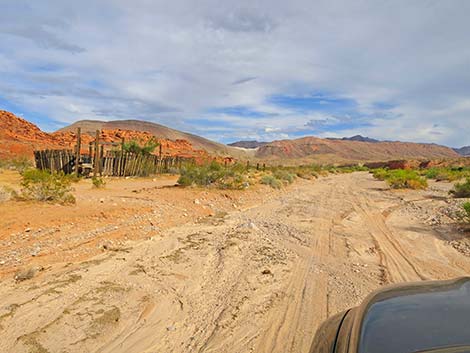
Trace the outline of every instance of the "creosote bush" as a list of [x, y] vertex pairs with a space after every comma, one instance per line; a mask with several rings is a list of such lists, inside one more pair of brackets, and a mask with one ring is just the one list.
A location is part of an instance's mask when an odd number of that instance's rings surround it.
[[291, 183], [293, 182], [296, 176], [296, 174], [292, 173], [288, 170], [278, 169], [273, 172], [273, 177], [279, 180], [284, 181], [290, 184]]
[[470, 169], [467, 167], [435, 167], [424, 170], [420, 173], [428, 179], [434, 179], [437, 181], [457, 181], [466, 177], [470, 177]]
[[199, 186], [212, 187], [222, 189], [243, 189], [249, 186], [248, 180], [244, 174], [246, 172], [246, 168], [238, 164], [232, 165], [226, 167], [214, 161], [209, 164], [201, 165], [189, 165], [185, 166], [181, 169], [180, 176], [177, 183], [183, 186]]
[[467, 202], [463, 204], [464, 215], [467, 221], [470, 223], [470, 202]]
[[104, 188], [106, 184], [106, 183], [103, 178], [97, 177], [93, 176], [95, 177], [92, 177], [92, 184], [94, 188]]
[[379, 169], [373, 172], [374, 177], [379, 180], [384, 180], [388, 183], [391, 188], [398, 189], [426, 189], [428, 185], [426, 179], [413, 170], [404, 170], [402, 169], [392, 170]]
[[71, 185], [74, 180], [74, 178], [63, 173], [50, 173], [46, 171], [34, 169], [29, 169], [24, 171], [22, 175], [21, 190], [15, 197], [21, 200], [33, 200], [49, 202], [56, 202], [66, 204], [71, 203], [75, 203], [75, 198], [71, 193], [72, 189]]
[[468, 178], [467, 178], [465, 182], [455, 184], [454, 187], [450, 192], [454, 197], [459, 198], [470, 198], [470, 177]]
[[125, 142], [123, 146], [123, 150], [126, 152], [130, 152], [136, 154], [140, 154], [147, 155], [153, 153], [155, 149], [159, 146], [159, 143], [153, 139], [149, 139], [145, 144], [141, 145], [138, 141], [134, 140], [128, 141], [130, 142]]
[[275, 189], [280, 189], [282, 186], [282, 182], [273, 175], [265, 175], [261, 178], [260, 182], [261, 184], [268, 185]]
[[19, 157], [17, 158], [4, 160], [0, 160], [0, 169], [8, 169], [15, 170], [21, 173], [25, 172], [24, 171], [33, 167], [33, 162], [29, 159], [25, 157]]

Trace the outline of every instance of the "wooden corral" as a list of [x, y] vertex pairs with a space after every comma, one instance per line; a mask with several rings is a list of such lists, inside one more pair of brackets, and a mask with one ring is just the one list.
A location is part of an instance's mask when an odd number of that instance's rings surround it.
[[[79, 175], [89, 175], [97, 164], [97, 169], [93, 174], [104, 176], [146, 176], [154, 174], [168, 173], [180, 169], [184, 163], [194, 163], [193, 158], [171, 157], [161, 157], [150, 154], [146, 155], [138, 154], [115, 152], [109, 151], [103, 156], [98, 155], [98, 163], [95, 162], [92, 156], [86, 155], [80, 155], [80, 161], [78, 165]], [[43, 151], [34, 151], [36, 168], [53, 172], [63, 172], [67, 174], [73, 173], [77, 170], [75, 162], [77, 157], [74, 152], [70, 150], [45, 150]]]
[[[88, 154], [82, 154], [80, 130], [77, 130], [77, 144], [74, 151], [70, 150], [48, 150], [34, 151], [36, 168], [53, 172], [63, 172], [67, 174], [75, 173], [78, 175], [88, 175], [115, 176], [123, 177], [128, 176], [146, 176], [154, 174], [168, 173], [180, 169], [183, 164], [194, 163], [194, 159], [175, 156], [162, 156], [161, 147], [158, 156], [153, 154], [136, 154], [123, 151], [124, 139], [119, 144], [113, 143], [108, 143], [99, 140], [99, 131], [96, 132], [96, 140], [90, 145]], [[105, 151], [105, 147], [120, 148], [119, 150], [111, 150]]]

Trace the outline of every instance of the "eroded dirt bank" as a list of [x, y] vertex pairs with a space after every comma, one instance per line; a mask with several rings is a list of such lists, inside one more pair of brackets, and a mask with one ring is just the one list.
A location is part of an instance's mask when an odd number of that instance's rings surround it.
[[257, 206], [201, 219], [197, 222], [171, 228], [151, 239], [116, 248], [90, 260], [52, 267], [33, 279], [17, 283], [11, 278], [3, 280], [0, 287], [0, 342], [2, 352], [294, 352], [307, 352], [318, 324], [328, 316], [358, 303], [371, 291], [387, 283], [428, 279], [443, 279], [469, 274], [470, 259], [451, 245], [454, 235], [428, 225], [422, 215], [444, 202], [432, 196], [440, 190], [413, 192], [392, 192], [384, 189], [385, 184], [374, 180], [366, 172], [325, 177], [313, 182], [299, 181], [286, 192], [268, 198]]

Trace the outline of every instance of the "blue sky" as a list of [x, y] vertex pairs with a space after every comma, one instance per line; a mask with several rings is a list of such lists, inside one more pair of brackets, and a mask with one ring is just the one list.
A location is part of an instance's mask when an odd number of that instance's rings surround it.
[[85, 0], [78, 2], [51, 0], [1, 0], [0, 5], [0, 109], [10, 110], [37, 124], [46, 131], [52, 131], [80, 119], [145, 119], [227, 143], [241, 139], [272, 140], [310, 135], [340, 137], [358, 134], [380, 139], [439, 143], [454, 146], [470, 145], [470, 48], [468, 44], [470, 2], [465, 0], [441, 1], [437, 0], [395, 1], [360, 0], [226, 1], [202, 0], [195, 3], [188, 0], [163, 1]]

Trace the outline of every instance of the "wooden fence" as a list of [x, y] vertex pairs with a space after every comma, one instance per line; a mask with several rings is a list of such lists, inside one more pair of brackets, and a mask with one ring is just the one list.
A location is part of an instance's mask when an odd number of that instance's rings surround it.
[[147, 155], [116, 152], [108, 152], [102, 159], [99, 168], [102, 175], [107, 176], [146, 176], [154, 174], [160, 174], [174, 171], [176, 172], [182, 167], [183, 163], [192, 163], [195, 161], [191, 158], [173, 157], [163, 157], [161, 158], [155, 155]]
[[35, 164], [37, 169], [46, 170], [53, 172], [61, 171], [67, 174], [72, 173], [74, 169], [76, 156], [71, 150], [42, 150], [38, 151], [34, 151]]
[[[93, 170], [98, 174], [104, 176], [145, 176], [176, 171], [181, 168], [183, 164], [190, 163], [194, 163], [194, 159], [190, 158], [174, 157], [161, 157], [154, 155], [145, 155], [114, 151], [109, 151], [104, 154], [98, 154], [97, 161], [90, 155], [86, 155], [80, 154], [78, 169], [79, 174], [88, 175]], [[67, 174], [70, 174], [77, 171], [76, 161], [77, 157], [76, 153], [71, 150], [43, 150], [34, 152], [36, 168], [53, 172], [57, 172], [61, 171]]]

